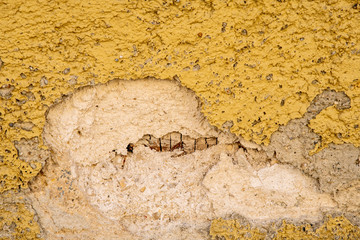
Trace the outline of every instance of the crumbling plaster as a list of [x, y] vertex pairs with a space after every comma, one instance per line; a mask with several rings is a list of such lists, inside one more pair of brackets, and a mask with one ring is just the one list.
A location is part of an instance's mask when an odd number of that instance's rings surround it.
[[[41, 135], [45, 121], [45, 113], [49, 107], [78, 87], [106, 82], [113, 78], [134, 79], [150, 76], [162, 79], [174, 79], [195, 92], [201, 99], [203, 112], [212, 124], [220, 128], [230, 126], [232, 132], [254, 142], [268, 144], [273, 133], [291, 120], [302, 117], [313, 99], [327, 88], [343, 93], [351, 99], [351, 108], [341, 109], [331, 105], [312, 118], [307, 126], [322, 139], [309, 150], [313, 154], [325, 148], [331, 143], [359, 146], [359, 79], [360, 68], [359, 29], [356, 24], [360, 19], [360, 4], [356, 1], [232, 1], [113, 1], [109, 0], [80, 2], [70, 0], [48, 1], [19, 1], [3, 0], [1, 4], [0, 35], [0, 191], [26, 189], [28, 184], [43, 168], [46, 157]], [[29, 140], [28, 146], [33, 146], [33, 142], [40, 142], [39, 159], [26, 161], [19, 155], [15, 143]]]
[[[4, 15], [1, 19], [1, 86], [3, 94], [1, 114], [4, 162], [16, 180], [5, 182], [4, 190], [20, 184], [24, 186], [39, 170], [23, 175], [20, 182], [18, 168], [28, 168], [28, 164], [17, 162], [12, 141], [40, 136], [44, 122], [44, 112], [53, 102], [76, 87], [117, 78], [133, 79], [151, 76], [162, 79], [178, 79], [186, 86], [194, 90], [203, 102], [203, 111], [211, 123], [218, 127], [228, 121], [232, 121], [232, 132], [259, 143], [268, 143], [272, 133], [291, 119], [302, 116], [313, 98], [327, 88], [345, 92], [353, 103], [351, 109], [341, 110], [330, 108], [323, 111], [311, 122], [310, 127], [322, 137], [322, 147], [331, 142], [340, 143], [348, 142], [358, 146], [359, 131], [356, 122], [359, 113], [358, 104], [359, 92], [358, 79], [359, 69], [355, 67], [360, 61], [358, 44], [359, 30], [354, 24], [360, 17], [359, 9], [354, 1], [303, 1], [299, 2], [277, 1], [244, 1], [240, 2], [224, 1], [155, 1], [149, 2], [127, 1], [90, 1], [83, 3], [68, 1], [4, 1], [1, 7]], [[34, 123], [30, 131], [13, 126], [18, 121]]]
[[[56, 239], [78, 232], [78, 238], [85, 238], [95, 231], [100, 232], [105, 239], [113, 235], [122, 237], [122, 232], [131, 233], [134, 238], [149, 239], [177, 239], [183, 234], [206, 240], [209, 219], [224, 217], [233, 214], [240, 214], [257, 226], [263, 226], [281, 219], [291, 219], [298, 223], [302, 221], [319, 222], [325, 213], [341, 211], [331, 195], [320, 191], [317, 181], [292, 166], [279, 164], [260, 157], [262, 150], [255, 150], [241, 145], [238, 141], [245, 142], [232, 134], [220, 131], [209, 124], [201, 113], [198, 100], [193, 92], [181, 86], [175, 81], [151, 79], [144, 80], [114, 80], [102, 85], [80, 89], [60, 103], [50, 108], [43, 134], [44, 140], [52, 152], [52, 158], [44, 172], [39, 174], [31, 184], [29, 196], [40, 219], [47, 238]], [[126, 147], [149, 132], [155, 139], [170, 132], [178, 132], [194, 139], [201, 137], [217, 139], [217, 144], [183, 155], [180, 150], [155, 150], [138, 143], [130, 152]], [[166, 141], [162, 138], [161, 142], [164, 149]]]

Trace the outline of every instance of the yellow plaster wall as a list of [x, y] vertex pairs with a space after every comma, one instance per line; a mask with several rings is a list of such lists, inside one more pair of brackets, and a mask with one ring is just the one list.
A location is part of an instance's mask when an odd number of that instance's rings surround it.
[[[337, 217], [329, 217], [317, 228], [313, 228], [310, 224], [306, 224], [299, 226], [283, 221], [280, 228], [277, 229], [272, 239], [276, 240], [285, 239], [309, 239], [360, 239], [360, 228], [351, 224], [351, 222], [342, 216]], [[239, 221], [234, 219], [228, 220], [221, 219], [213, 219], [210, 230], [211, 239], [224, 239], [228, 240], [235, 239], [265, 239], [266, 234], [256, 228], [252, 228], [248, 225], [246, 226], [242, 225]]]
[[[360, 73], [360, 27], [360, 4], [355, 0], [302, 1], [270, 0], [221, 1], [217, 0], [188, 1], [180, 0], [169, 1], [93, 0], [84, 1], [68, 0], [0, 0], [0, 92], [12, 90], [10, 98], [0, 97], [0, 193], [10, 189], [26, 188], [28, 182], [42, 169], [39, 163], [27, 163], [19, 160], [14, 144], [15, 139], [40, 137], [44, 123], [44, 114], [48, 107], [63, 95], [71, 92], [74, 88], [90, 84], [106, 82], [114, 78], [136, 79], [151, 76], [162, 79], [175, 78], [196, 92], [203, 102], [203, 111], [211, 123], [219, 127], [226, 121], [233, 121], [232, 131], [256, 142], [267, 144], [272, 133], [277, 130], [278, 126], [302, 115], [313, 98], [326, 88], [343, 91], [351, 98], [351, 109], [339, 111], [331, 107], [321, 112], [310, 124], [314, 131], [322, 136], [322, 148], [331, 142], [340, 143], [349, 142], [359, 147], [360, 128], [356, 125], [360, 115], [359, 77]], [[30, 131], [14, 127], [17, 121], [31, 122], [35, 125]]]
[[4, 236], [0, 232], [0, 239], [40, 239], [39, 234], [40, 236], [40, 227], [38, 223], [34, 217], [34, 214], [22, 203], [14, 204], [8, 203], [10, 204], [2, 204], [0, 207], [0, 229], [4, 229], [4, 224], [6, 229], [10, 229], [11, 236]]

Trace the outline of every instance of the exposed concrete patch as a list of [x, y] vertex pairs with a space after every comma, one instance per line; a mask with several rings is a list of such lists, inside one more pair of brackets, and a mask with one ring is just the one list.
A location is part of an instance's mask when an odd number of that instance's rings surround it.
[[335, 193], [341, 189], [346, 188], [353, 181], [360, 179], [360, 167], [356, 165], [356, 162], [359, 158], [360, 151], [351, 144], [336, 145], [332, 144], [327, 148], [315, 155], [311, 160], [310, 170], [309, 172], [314, 178], [319, 179], [320, 186], [322, 191], [330, 193]]
[[[328, 194], [321, 193], [315, 180], [305, 175], [299, 170], [290, 166], [276, 164], [277, 156], [268, 157], [261, 147], [240, 139], [229, 133], [222, 132], [211, 126], [200, 112], [199, 102], [193, 92], [181, 86], [174, 81], [147, 79], [134, 81], [116, 80], [104, 85], [83, 88], [50, 109], [48, 113], [44, 133], [44, 139], [53, 152], [51, 160], [31, 185], [33, 205], [40, 217], [48, 238], [52, 239], [75, 236], [79, 238], [88, 238], [100, 232], [107, 237], [173, 239], [179, 237], [206, 238], [211, 219], [222, 217], [231, 214], [241, 214], [254, 224], [261, 225], [287, 218], [297, 221], [319, 221], [323, 215], [323, 211], [329, 211], [337, 206]], [[127, 145], [140, 139], [147, 133], [159, 138], [171, 132], [177, 132], [195, 139], [213, 137], [218, 138], [218, 144], [203, 150], [174, 157], [172, 152], [158, 152], [143, 146], [135, 148], [133, 154], [128, 155], [124, 168], [116, 155], [127, 155]], [[241, 141], [245, 147], [238, 149], [232, 143]]]
[[27, 131], [31, 131], [32, 129], [35, 125], [31, 122], [26, 122], [18, 121], [18, 122], [14, 124], [14, 127], [23, 129], [23, 130]]
[[278, 132], [274, 133], [271, 138], [270, 146], [264, 147], [269, 157], [275, 156], [280, 162], [292, 165], [317, 180], [321, 191], [331, 194], [338, 203], [341, 208], [339, 211], [347, 212], [348, 211], [356, 213], [360, 211], [359, 205], [346, 197], [356, 197], [360, 194], [360, 190], [356, 188], [358, 179], [360, 179], [360, 167], [358, 163], [360, 154], [360, 150], [351, 144], [344, 144], [340, 145], [330, 144], [329, 147], [315, 154], [310, 156], [309, 153], [317, 145], [321, 144], [321, 138], [311, 130], [308, 126], [310, 120], [315, 118], [322, 110], [333, 105], [340, 110], [350, 108], [350, 99], [342, 92], [338, 92], [331, 90], [326, 90], [314, 99], [302, 118], [298, 119], [292, 120], [285, 126], [280, 127]]
[[[34, 169], [38, 168], [37, 167], [34, 163], [40, 163], [42, 167], [44, 166], [46, 161], [50, 156], [50, 154], [48, 150], [40, 149], [39, 146], [39, 141], [37, 137], [35, 137], [31, 139], [24, 139], [23, 137], [20, 141], [16, 141], [15, 140], [14, 145], [18, 152], [19, 159], [24, 161], [31, 164], [29, 165]], [[26, 124], [21, 124], [17, 126], [25, 127], [29, 127], [32, 125]]]
[[330, 197], [323, 194], [319, 194], [314, 180], [303, 175], [300, 171], [288, 166], [276, 164], [270, 167], [266, 167], [256, 171], [250, 167], [245, 156], [239, 150], [235, 159], [239, 162], [235, 165], [230, 157], [222, 154], [219, 162], [207, 174], [203, 182], [204, 186], [209, 190], [208, 196], [213, 205], [216, 216], [223, 216], [234, 213], [238, 213], [247, 218], [260, 225], [268, 223], [277, 219], [287, 218], [297, 220], [301, 220], [318, 221], [321, 215], [321, 211], [335, 206]]
[[349, 181], [347, 181], [342, 185], [336, 189], [338, 191], [334, 194], [335, 196], [335, 200], [339, 203], [342, 208], [349, 212], [351, 212], [357, 214], [357, 223], [358, 225], [360, 221], [358, 214], [360, 210], [360, 181], [359, 177]]
[[15, 87], [13, 85], [7, 84], [5, 84], [0, 87], [0, 97], [1, 97], [5, 99], [10, 99], [12, 95], [12, 91], [13, 91]]
[[328, 89], [317, 95], [312, 101], [305, 114], [303, 118], [307, 120], [308, 121], [312, 119], [324, 109], [333, 105], [339, 110], [349, 109], [351, 106], [351, 99], [343, 92], [338, 92], [334, 90], [332, 90], [328, 88]]

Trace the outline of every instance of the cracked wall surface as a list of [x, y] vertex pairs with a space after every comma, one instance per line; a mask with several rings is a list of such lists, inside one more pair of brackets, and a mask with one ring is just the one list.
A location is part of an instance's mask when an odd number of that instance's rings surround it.
[[[349, 218], [358, 211], [359, 179], [359, 77], [360, 70], [359, 29], [356, 24], [360, 19], [359, 2], [351, 0], [331, 1], [181, 1], [117, 1], [109, 0], [80, 2], [72, 0], [40, 1], [21, 1], [1, 0], [0, 5], [1, 15], [0, 24], [0, 192], [7, 194], [25, 191], [36, 175], [46, 170], [46, 163], [50, 161], [42, 136], [46, 110], [79, 87], [107, 82], [112, 79], [142, 79], [149, 76], [161, 79], [174, 79], [195, 92], [202, 104], [201, 110], [212, 125], [258, 144], [269, 145], [264, 148], [243, 142], [249, 146], [248, 152], [257, 163], [252, 165], [255, 169], [265, 166], [264, 162], [286, 164], [298, 169], [317, 181], [319, 189], [332, 197]], [[24, 229], [32, 223], [34, 216], [29, 205], [14, 201], [13, 206], [26, 216], [26, 220], [18, 220], [16, 229]], [[3, 209], [0, 214], [5, 216], [9, 210]]]
[[[182, 237], [207, 239], [211, 219], [224, 218], [230, 215], [240, 215], [254, 226], [263, 227], [283, 219], [290, 219], [296, 223], [321, 221], [325, 214], [350, 212], [346, 205], [357, 208], [356, 203], [349, 203], [346, 197], [341, 199], [323, 191], [316, 178], [308, 176], [299, 168], [281, 163], [282, 157], [271, 159], [261, 145], [246, 146], [247, 141], [228, 132], [223, 132], [210, 125], [200, 111], [200, 105], [195, 94], [175, 81], [150, 79], [143, 80], [113, 80], [104, 85], [79, 89], [71, 96], [50, 108], [44, 130], [44, 140], [52, 153], [50, 162], [31, 184], [28, 196], [40, 218], [45, 236], [49, 239], [59, 239], [66, 236], [71, 236], [82, 239], [91, 238], [94, 231], [101, 233], [103, 238], [129, 238], [128, 234], [135, 239], [177, 239]], [[218, 143], [207, 148], [199, 149], [185, 155], [178, 149], [166, 151], [157, 151], [140, 144], [129, 150], [129, 142], [135, 142], [148, 132], [155, 138], [160, 137], [170, 132], [178, 132], [184, 136], [192, 136], [194, 144], [197, 137], [216, 138]], [[322, 170], [332, 169], [332, 166], [318, 166]], [[347, 194], [355, 194], [347, 189], [341, 189]], [[339, 209], [338, 203], [344, 204], [343, 211]], [[163, 145], [165, 149], [165, 138], [161, 138]], [[280, 147], [275, 147], [276, 151], [281, 151]]]

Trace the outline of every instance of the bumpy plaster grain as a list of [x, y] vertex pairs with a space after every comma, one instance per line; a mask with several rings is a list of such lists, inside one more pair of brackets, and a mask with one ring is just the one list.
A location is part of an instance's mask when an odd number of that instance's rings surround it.
[[274, 239], [282, 239], [287, 238], [290, 236], [294, 239], [336, 239], [340, 238], [349, 239], [358, 239], [360, 236], [360, 231], [359, 227], [353, 225], [345, 218], [341, 216], [332, 218], [329, 216], [322, 225], [315, 229], [309, 224], [305, 224], [302, 226], [297, 226], [293, 224], [284, 222], [282, 227], [278, 230], [276, 235]]
[[[175, 78], [196, 92], [204, 104], [202, 109], [210, 122], [220, 128], [226, 122], [233, 122], [232, 131], [256, 142], [268, 142], [271, 134], [282, 124], [302, 115], [313, 98], [327, 88], [343, 91], [351, 100], [351, 108], [342, 110], [331, 107], [324, 110], [311, 122], [310, 127], [321, 136], [322, 144], [317, 146], [319, 150], [331, 143], [351, 143], [358, 147], [359, 139], [359, 69], [351, 66], [359, 66], [360, 52], [358, 44], [360, 34], [355, 22], [359, 22], [360, 13], [358, 3], [350, 0], [334, 1], [303, 1], [299, 2], [277, 1], [273, 2], [263, 1], [230, 2], [216, 1], [159, 1], [145, 2], [131, 1], [124, 3], [107, 0], [99, 1], [91, 0], [85, 4], [75, 1], [16, 1], [6, 0], [0, 7], [3, 16], [0, 20], [0, 106], [0, 164], [0, 193], [10, 189], [26, 188], [28, 183], [41, 169], [33, 170], [29, 163], [19, 160], [14, 143], [22, 138], [29, 139], [40, 136], [45, 122], [44, 114], [50, 105], [79, 86], [107, 81], [115, 77], [132, 79], [153, 76], [160, 78]], [[19, 122], [32, 122], [35, 126], [29, 130], [13, 126]], [[24, 171], [33, 172], [23, 176]]]
[[39, 220], [38, 216], [34, 210], [31, 202], [24, 193], [14, 192], [8, 192], [7, 194], [3, 194], [0, 199], [0, 209], [1, 213], [0, 218], [0, 239], [42, 239], [44, 236], [42, 230], [39, 226], [38, 222]]
[[260, 239], [264, 239], [267, 233], [256, 228], [252, 228], [249, 222], [243, 219], [235, 219], [225, 220], [220, 218], [218, 219], [214, 219], [211, 224], [210, 230], [210, 234], [213, 240], [218, 239], [255, 239], [253, 240]]
[[[2, 133], [4, 164], [19, 178], [18, 163], [14, 166], [10, 163], [17, 160], [12, 142], [21, 138], [39, 137], [44, 123], [44, 113], [55, 100], [79, 86], [107, 81], [115, 77], [131, 79], [152, 76], [163, 79], [175, 78], [196, 92], [204, 104], [203, 111], [211, 123], [219, 128], [226, 122], [233, 122], [232, 131], [258, 143], [268, 143], [271, 135], [282, 124], [302, 115], [313, 98], [328, 87], [346, 93], [354, 103], [358, 102], [358, 81], [359, 69], [351, 66], [359, 65], [360, 58], [359, 41], [359, 30], [354, 23], [360, 19], [360, 13], [352, 1], [306, 1], [296, 2], [277, 1], [273, 2], [261, 1], [227, 2], [223, 1], [166, 1], [144, 2], [131, 1], [123, 3], [108, 0], [98, 1], [89, 1], [85, 4], [74, 1], [8, 1], [0, 6], [4, 15], [1, 19], [0, 49], [1, 65], [0, 76], [1, 86], [10, 85], [15, 87], [2, 105], [3, 129]], [[329, 142], [358, 144], [359, 129], [355, 122], [359, 115], [358, 103], [351, 108], [340, 111], [323, 111], [310, 125], [321, 137], [325, 147]], [[34, 123], [36, 127], [31, 132], [19, 131], [7, 125], [20, 120]], [[26, 187], [27, 178], [23, 184], [19, 179], [13, 182], [7, 182], [3, 191], [19, 186]], [[23, 96], [24, 91], [33, 93], [33, 97]], [[338, 138], [340, 132], [343, 138]]]
[[238, 216], [228, 220], [222, 219], [217, 219], [213, 221], [209, 231], [213, 240], [224, 239], [228, 240], [233, 239], [309, 239], [335, 239], [339, 238], [350, 239], [358, 239], [360, 236], [360, 229], [358, 226], [354, 226], [349, 220], [342, 216], [333, 216], [335, 217], [328, 216], [322, 221], [314, 224], [312, 223], [303, 223], [302, 225], [294, 224], [288, 221], [277, 222], [265, 228], [258, 229], [242, 218]]

